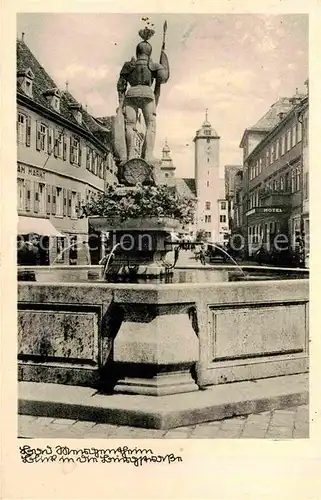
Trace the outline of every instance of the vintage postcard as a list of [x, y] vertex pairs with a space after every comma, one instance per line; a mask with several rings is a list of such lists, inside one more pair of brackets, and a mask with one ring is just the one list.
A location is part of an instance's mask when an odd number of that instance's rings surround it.
[[313, 359], [317, 359], [318, 340], [312, 334], [319, 321], [310, 304], [317, 289], [310, 273], [314, 236], [312, 206], [318, 123], [318, 3], [274, 2], [199, 2], [171, 4], [78, 1], [67, 4], [4, 3], [2, 21], [3, 98], [2, 103], [2, 265], [4, 429], [3, 438], [4, 498], [234, 498], [319, 499], [319, 452], [316, 444], [319, 415]]

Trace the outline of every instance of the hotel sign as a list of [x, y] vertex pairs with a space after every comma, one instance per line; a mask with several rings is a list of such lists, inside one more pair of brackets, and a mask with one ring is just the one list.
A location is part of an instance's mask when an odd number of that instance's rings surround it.
[[260, 210], [259, 211], [259, 212], [266, 213], [281, 213], [283, 212], [282, 208], [278, 207], [267, 207]]
[[288, 211], [284, 208], [282, 207], [278, 207], [274, 206], [276, 207], [257, 207], [250, 210], [246, 213], [246, 216], [249, 216], [255, 214], [280, 214], [285, 213]]
[[33, 167], [26, 166], [18, 163], [17, 170], [18, 173], [21, 174], [25, 174], [41, 178], [41, 179], [45, 177], [45, 172], [41, 169]]

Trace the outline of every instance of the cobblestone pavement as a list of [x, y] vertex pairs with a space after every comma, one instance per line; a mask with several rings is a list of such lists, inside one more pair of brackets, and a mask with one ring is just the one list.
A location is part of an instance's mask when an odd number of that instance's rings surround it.
[[166, 430], [145, 429], [133, 427], [104, 424], [66, 419], [55, 419], [48, 417], [36, 417], [25, 415], [19, 415], [18, 422], [18, 436], [22, 438], [89, 438], [95, 439], [112, 438], [129, 438], [138, 439], [149, 438], [184, 439], [188, 438], [203, 439], [256, 438], [280, 439], [303, 438], [309, 438], [309, 422], [308, 405], [270, 411], [233, 418]]

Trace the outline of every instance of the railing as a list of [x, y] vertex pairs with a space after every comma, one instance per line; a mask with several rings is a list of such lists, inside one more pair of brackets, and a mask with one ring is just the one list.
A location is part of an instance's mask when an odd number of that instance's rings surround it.
[[259, 191], [259, 197], [261, 198], [265, 198], [270, 196], [273, 195], [287, 196], [291, 195], [291, 193], [290, 191], [278, 190], [274, 190], [267, 188], [261, 188]]

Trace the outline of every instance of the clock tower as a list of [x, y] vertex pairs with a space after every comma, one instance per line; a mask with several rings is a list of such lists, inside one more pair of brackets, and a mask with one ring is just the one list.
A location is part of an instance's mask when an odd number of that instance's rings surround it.
[[219, 205], [218, 200], [225, 198], [224, 193], [224, 181], [219, 176], [219, 142], [220, 138], [208, 120], [208, 113], [206, 109], [205, 120], [193, 139], [195, 146], [195, 179], [197, 196], [198, 200], [196, 214], [196, 231], [201, 230], [205, 230], [208, 241], [216, 242], [220, 241], [219, 226]]

